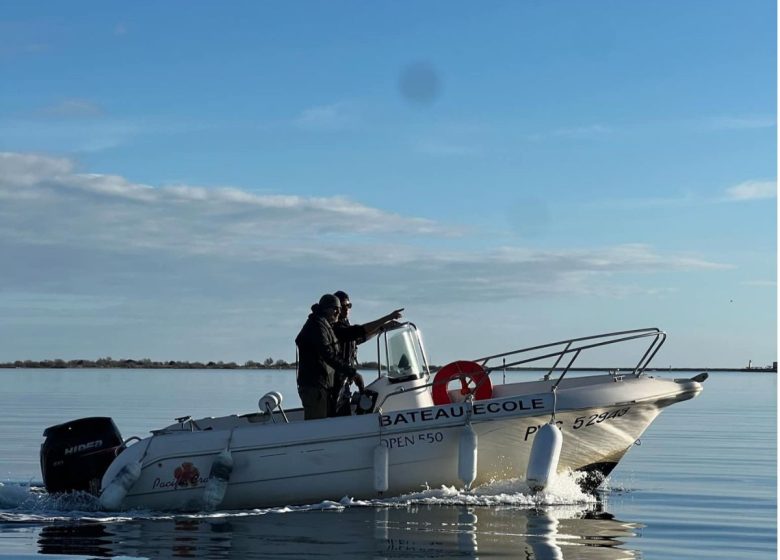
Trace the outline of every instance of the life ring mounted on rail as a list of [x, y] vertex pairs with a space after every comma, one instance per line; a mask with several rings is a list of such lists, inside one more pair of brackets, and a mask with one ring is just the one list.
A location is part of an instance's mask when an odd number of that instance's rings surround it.
[[472, 393], [475, 400], [484, 400], [492, 398], [492, 385], [489, 376], [480, 364], [470, 361], [455, 361], [446, 365], [439, 370], [434, 378], [432, 389], [432, 396], [435, 406], [452, 403], [448, 389], [449, 382], [456, 379], [460, 379], [461, 387], [458, 393], [464, 397]]

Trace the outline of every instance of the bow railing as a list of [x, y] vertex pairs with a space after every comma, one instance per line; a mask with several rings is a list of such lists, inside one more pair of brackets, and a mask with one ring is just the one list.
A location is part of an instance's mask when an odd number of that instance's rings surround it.
[[[645, 338], [649, 339], [648, 345], [638, 362], [630, 373], [638, 377], [643, 373], [666, 340], [666, 333], [656, 328], [643, 328], [638, 329], [619, 331], [569, 339], [505, 352], [473, 360], [478, 363], [489, 373], [499, 369], [522, 366], [531, 367], [535, 363], [550, 359], [556, 359], [551, 367], [539, 369], [549, 369], [543, 378], [548, 381], [555, 370], [563, 370], [556, 386], [566, 374], [574, 365], [576, 361], [584, 351], [607, 346]], [[500, 359], [502, 360], [500, 364], [495, 362]]]

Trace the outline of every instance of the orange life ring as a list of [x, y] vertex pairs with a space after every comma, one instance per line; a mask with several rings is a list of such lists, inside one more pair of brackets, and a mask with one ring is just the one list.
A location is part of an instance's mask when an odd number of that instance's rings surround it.
[[461, 384], [460, 395], [474, 394], [474, 400], [483, 400], [492, 398], [492, 386], [489, 376], [480, 364], [470, 361], [456, 361], [446, 365], [439, 370], [435, 376], [432, 388], [433, 401], [436, 406], [452, 402], [447, 389], [448, 383], [454, 379], [460, 379]]

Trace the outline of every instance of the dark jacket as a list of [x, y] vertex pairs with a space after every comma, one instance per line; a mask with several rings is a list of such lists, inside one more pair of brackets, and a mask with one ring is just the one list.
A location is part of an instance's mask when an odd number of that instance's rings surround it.
[[298, 386], [320, 386], [327, 389], [333, 388], [337, 375], [342, 378], [353, 378], [357, 371], [342, 357], [337, 339], [332, 326], [325, 317], [312, 313], [309, 317], [295, 340], [299, 350], [298, 380]]
[[362, 325], [351, 325], [348, 319], [343, 319], [333, 325], [333, 329], [337, 338], [340, 348], [340, 353], [343, 360], [354, 367], [357, 367], [357, 345], [366, 341], [366, 332]]

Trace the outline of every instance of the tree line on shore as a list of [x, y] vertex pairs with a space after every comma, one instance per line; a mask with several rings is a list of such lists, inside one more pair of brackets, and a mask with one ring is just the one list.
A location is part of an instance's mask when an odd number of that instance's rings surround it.
[[[297, 369], [297, 362], [288, 362], [282, 359], [274, 359], [270, 357], [261, 362], [249, 360], [241, 364], [235, 362], [211, 361], [206, 362], [194, 361], [157, 361], [146, 358], [141, 360], [127, 359], [114, 359], [109, 357], [92, 360], [81, 359], [71, 360], [56, 359], [50, 360], [17, 360], [13, 362], [0, 363], [0, 368], [57, 369], [97, 368], [102, 369], [114, 368], [123, 369], [256, 369], [260, 370], [275, 369]], [[763, 368], [754, 367], [740, 368], [669, 368], [679, 371], [756, 371], [777, 372], [776, 362]], [[359, 363], [358, 369], [366, 370], [377, 370], [379, 364], [373, 360]], [[607, 371], [615, 368], [598, 367], [573, 368], [572, 371]], [[537, 371], [548, 370], [543, 367], [508, 367], [507, 370], [520, 371], [524, 370]], [[434, 373], [442, 367], [430, 364], [428, 369]], [[647, 368], [647, 371], [666, 371], [668, 368]], [[620, 368], [629, 371], [634, 368]], [[383, 364], [382, 371], [387, 368]], [[562, 368], [552, 368], [557, 371]]]
[[[297, 367], [297, 362], [288, 362], [282, 359], [274, 359], [270, 357], [261, 362], [249, 360], [241, 364], [235, 362], [211, 361], [206, 362], [194, 361], [157, 361], [146, 358], [141, 360], [127, 359], [114, 359], [109, 357], [92, 360], [81, 359], [71, 360], [56, 359], [50, 360], [19, 360], [12, 362], [0, 363], [0, 368], [18, 368], [65, 369], [88, 368], [157, 369], [293, 369]], [[368, 369], [377, 369], [377, 362], [362, 362], [359, 368]]]

